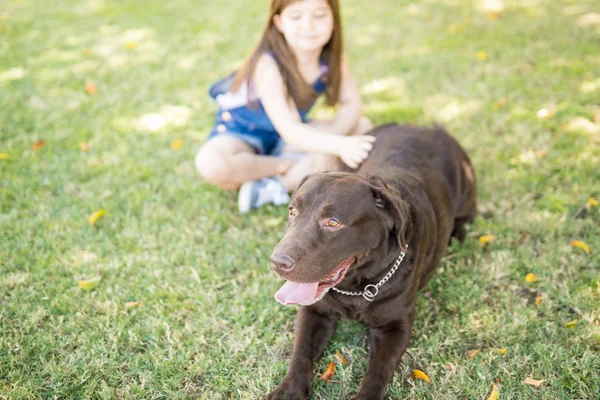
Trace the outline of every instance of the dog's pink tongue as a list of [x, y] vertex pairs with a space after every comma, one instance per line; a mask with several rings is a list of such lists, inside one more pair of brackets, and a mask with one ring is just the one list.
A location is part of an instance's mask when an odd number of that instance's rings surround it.
[[317, 292], [319, 282], [311, 283], [299, 283], [287, 281], [275, 295], [275, 299], [283, 305], [293, 304], [308, 305], [312, 304]]

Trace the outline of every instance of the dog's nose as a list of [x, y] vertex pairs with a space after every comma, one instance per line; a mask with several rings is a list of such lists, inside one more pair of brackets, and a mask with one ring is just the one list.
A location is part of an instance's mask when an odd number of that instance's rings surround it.
[[295, 262], [293, 258], [286, 254], [273, 253], [270, 258], [272, 268], [274, 268], [276, 272], [285, 273], [292, 271], [295, 267]]

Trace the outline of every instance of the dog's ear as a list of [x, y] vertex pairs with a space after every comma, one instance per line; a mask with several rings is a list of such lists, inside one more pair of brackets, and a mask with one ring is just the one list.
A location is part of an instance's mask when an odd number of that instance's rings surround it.
[[367, 179], [372, 191], [373, 197], [375, 202], [375, 206], [390, 216], [391, 220], [391, 227], [394, 231], [399, 245], [402, 250], [406, 252], [407, 246], [407, 234], [409, 227], [411, 217], [409, 205], [403, 200], [400, 192], [393, 186], [387, 183], [379, 176], [369, 175]]
[[303, 177], [298, 185], [294, 190], [292, 194], [291, 198], [293, 198], [295, 194], [296, 194], [298, 190], [312, 175], [313, 174], [310, 174]]

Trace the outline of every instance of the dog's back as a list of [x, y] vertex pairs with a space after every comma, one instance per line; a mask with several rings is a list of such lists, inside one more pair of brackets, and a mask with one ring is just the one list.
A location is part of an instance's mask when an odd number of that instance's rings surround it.
[[356, 173], [365, 176], [373, 174], [392, 179], [404, 179], [412, 181], [421, 180], [427, 192], [436, 191], [434, 198], [439, 196], [441, 191], [448, 190], [448, 196], [443, 196], [446, 202], [453, 203], [450, 209], [457, 218], [474, 216], [476, 205], [476, 194], [475, 177], [469, 157], [455, 139], [439, 126], [432, 128], [392, 124], [386, 124], [373, 129], [369, 134], [378, 137], [367, 159]]
[[422, 269], [420, 287], [424, 286], [433, 273], [446, 250], [446, 244], [454, 237], [461, 241], [466, 237], [465, 223], [473, 221], [476, 214], [476, 190], [475, 177], [471, 163], [467, 155], [458, 142], [441, 127], [428, 128], [388, 124], [376, 128], [369, 133], [378, 138], [368, 158], [356, 173], [364, 176], [371, 175], [378, 175], [391, 182], [395, 182], [399, 189], [409, 187], [414, 197], [424, 210], [430, 210], [422, 214], [431, 216], [426, 225], [427, 234], [439, 238], [430, 242], [430, 246], [424, 268]]

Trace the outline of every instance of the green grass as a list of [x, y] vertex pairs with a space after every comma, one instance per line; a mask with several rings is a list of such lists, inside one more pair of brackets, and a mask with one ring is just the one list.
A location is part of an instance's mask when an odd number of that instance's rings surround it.
[[[292, 324], [296, 309], [278, 305], [272, 296], [280, 285], [268, 268], [268, 254], [285, 231], [285, 207], [266, 207], [243, 217], [236, 212], [236, 193], [220, 191], [200, 181], [192, 162], [212, 123], [215, 107], [206, 94], [209, 83], [231, 71], [254, 45], [265, 18], [266, 2], [132, 1], [58, 1], [9, 0], [0, 4], [0, 151], [9, 157], [0, 161], [0, 398], [255, 399], [267, 393], [284, 376], [293, 339]], [[590, 126], [600, 111], [600, 24], [587, 14], [599, 11], [594, 1], [508, 1], [497, 20], [465, 0], [433, 0], [425, 2], [343, 0], [346, 50], [364, 94], [365, 113], [376, 123], [392, 121], [423, 124], [443, 122], [471, 154], [479, 180], [480, 214], [463, 246], [454, 245], [420, 298], [413, 340], [389, 388], [388, 399], [486, 399], [495, 381], [502, 399], [597, 399], [600, 392], [600, 351], [599, 208], [585, 206], [590, 195], [600, 200], [600, 122]], [[343, 322], [314, 371], [320, 375], [339, 349], [352, 363], [339, 367], [330, 385], [314, 379], [314, 399], [347, 399], [355, 393], [366, 366], [366, 330], [357, 323]], [[80, 289], [76, 281], [102, 275], [100, 285], [90, 292]], [[431, 377], [432, 385], [411, 378], [412, 369], [421, 369]], [[152, 131], [145, 122], [158, 120], [154, 112], [172, 122]], [[539, 389], [521, 383], [527, 376], [548, 381]], [[92, 227], [87, 217], [101, 208], [108, 212]], [[496, 234], [496, 240], [482, 248], [477, 239], [484, 234]], [[589, 255], [569, 244], [578, 239], [591, 246]], [[97, 85], [98, 93], [89, 96], [83, 88], [88, 79]], [[552, 111], [550, 119], [535, 117], [541, 107]], [[574, 127], [574, 118], [586, 118], [588, 127]], [[32, 145], [41, 138], [47, 145], [34, 152]], [[530, 271], [538, 276], [535, 283], [524, 282]], [[184, 141], [181, 150], [170, 149], [174, 140]], [[470, 360], [466, 354], [473, 348], [481, 351]], [[126, 308], [126, 302], [140, 301], [142, 306]], [[89, 144], [89, 152], [80, 150], [80, 141]]]

